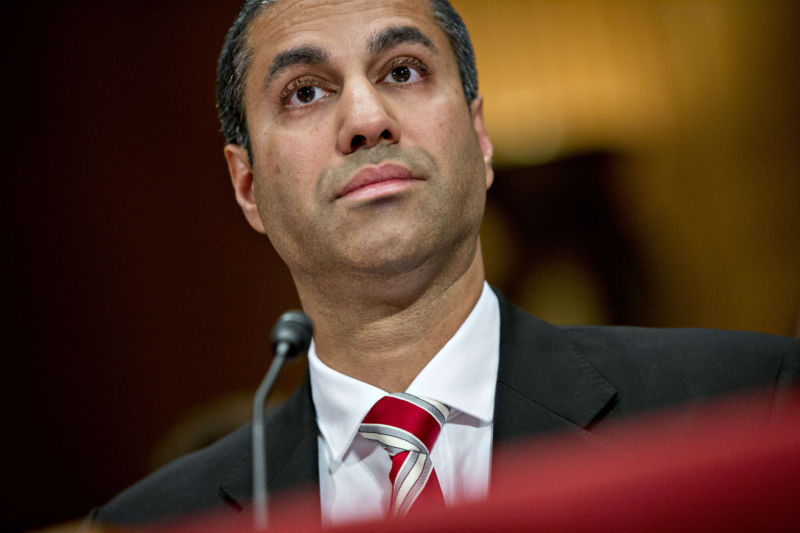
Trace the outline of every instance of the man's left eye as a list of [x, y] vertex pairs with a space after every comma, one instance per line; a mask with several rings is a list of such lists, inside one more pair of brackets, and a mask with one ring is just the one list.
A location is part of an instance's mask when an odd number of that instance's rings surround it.
[[383, 82], [394, 83], [412, 83], [423, 79], [424, 75], [419, 69], [408, 65], [401, 65], [395, 67], [384, 77]]

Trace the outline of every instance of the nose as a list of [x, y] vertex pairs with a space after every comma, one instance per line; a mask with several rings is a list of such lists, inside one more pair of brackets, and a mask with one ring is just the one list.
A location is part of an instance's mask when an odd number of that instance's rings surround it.
[[340, 96], [340, 108], [339, 127], [337, 143], [342, 154], [349, 154], [363, 148], [371, 148], [381, 144], [394, 144], [400, 140], [400, 128], [387, 99], [386, 95], [381, 93], [380, 89], [366, 79], [349, 82], [349, 86], [344, 87]]

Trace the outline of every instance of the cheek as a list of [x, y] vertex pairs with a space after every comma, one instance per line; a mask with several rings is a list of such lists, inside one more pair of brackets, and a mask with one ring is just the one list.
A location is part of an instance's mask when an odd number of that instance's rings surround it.
[[[313, 222], [318, 214], [316, 184], [318, 180], [319, 170], [314, 150], [309, 150], [306, 138], [302, 142], [295, 138], [283, 136], [262, 145], [256, 157], [256, 192], [259, 214], [269, 237], [278, 252], [287, 259], [292, 249], [296, 248], [296, 242], [306, 240]], [[307, 154], [301, 158], [297, 154]]]
[[409, 106], [405, 113], [411, 113], [411, 119], [405, 123], [412, 127], [428, 146], [435, 146], [438, 150], [454, 149], [458, 146], [462, 145], [468, 136], [475, 136], [470, 113], [459, 87], [457, 94], [451, 90], [443, 93], [424, 105]]
[[465, 104], [463, 108], [452, 108], [444, 110], [436, 116], [431, 115], [427, 119], [427, 131], [425, 131], [425, 142], [423, 146], [428, 147], [437, 154], [443, 171], [450, 169], [458, 174], [457, 182], [466, 187], [474, 179], [480, 180], [485, 186], [485, 167], [483, 161], [483, 154], [468, 111]]
[[[283, 204], [295, 206], [302, 200], [309, 201], [309, 188], [313, 187], [315, 179], [313, 152], [305, 149], [303, 143], [299, 142], [292, 138], [283, 139], [271, 139], [256, 156], [259, 180], [263, 190], [262, 199], [272, 207], [280, 209]], [[298, 157], [305, 152], [308, 152], [308, 157]]]

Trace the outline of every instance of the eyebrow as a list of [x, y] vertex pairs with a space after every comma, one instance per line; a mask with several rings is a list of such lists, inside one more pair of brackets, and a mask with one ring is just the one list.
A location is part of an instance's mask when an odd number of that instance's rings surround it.
[[[329, 55], [326, 50], [317, 46], [304, 45], [289, 49], [277, 54], [271, 63], [264, 78], [262, 86], [267, 88], [277, 75], [291, 67], [299, 64], [312, 65], [327, 63], [329, 59]], [[374, 55], [404, 43], [415, 43], [420, 44], [432, 51], [438, 53], [438, 50], [431, 40], [417, 28], [412, 26], [393, 26], [373, 34], [369, 39], [367, 47], [369, 54]]]
[[369, 53], [374, 55], [403, 43], [414, 43], [422, 45], [434, 52], [438, 52], [438, 50], [429, 38], [422, 33], [419, 29], [413, 26], [393, 26], [380, 31], [370, 37], [368, 45], [368, 49]]
[[264, 88], [272, 82], [273, 78], [285, 70], [295, 65], [301, 64], [312, 65], [326, 63], [329, 59], [328, 53], [324, 49], [314, 46], [299, 46], [279, 53], [273, 60], [269, 67], [263, 83]]

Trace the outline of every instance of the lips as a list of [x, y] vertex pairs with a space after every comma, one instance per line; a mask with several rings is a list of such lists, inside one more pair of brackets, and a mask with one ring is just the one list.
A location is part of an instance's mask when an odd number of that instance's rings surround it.
[[357, 172], [341, 189], [336, 192], [335, 197], [337, 199], [347, 196], [365, 195], [372, 191], [379, 195], [381, 191], [390, 192], [400, 189], [414, 181], [418, 181], [422, 178], [417, 177], [405, 167], [398, 164], [386, 163], [376, 167], [370, 167], [364, 168]]

